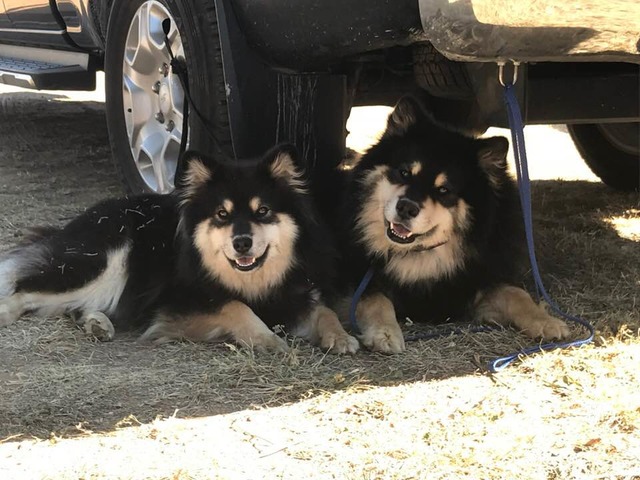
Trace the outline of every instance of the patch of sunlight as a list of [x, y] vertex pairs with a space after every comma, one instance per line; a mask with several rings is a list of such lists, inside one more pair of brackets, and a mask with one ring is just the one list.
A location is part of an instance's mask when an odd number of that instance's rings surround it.
[[55, 95], [55, 102], [82, 102], [89, 101], [103, 103], [105, 102], [104, 79], [104, 72], [97, 72], [96, 77], [96, 89], [93, 91], [69, 91], [47, 90], [40, 90], [26, 89], [8, 85], [0, 84], [0, 94], [13, 93], [17, 93], [19, 92], [26, 93], [30, 92], [38, 94], [49, 95]]
[[[564, 125], [533, 125], [525, 127], [525, 138], [529, 163], [530, 178], [536, 180], [553, 180], [557, 179], [572, 180], [582, 180], [598, 182], [599, 178], [591, 172], [578, 153]], [[386, 125], [387, 118], [392, 109], [386, 106], [353, 107], [347, 123], [347, 129], [350, 133], [347, 139], [347, 147], [362, 153], [375, 143], [383, 132]], [[510, 141], [510, 133], [508, 129], [490, 128], [484, 136], [506, 136]], [[513, 152], [511, 148], [508, 159], [510, 163], [511, 172], [515, 172], [513, 165]]]
[[623, 238], [638, 242], [640, 242], [640, 209], [631, 209], [626, 211], [623, 216], [614, 216], [607, 219], [605, 221], [614, 227], [618, 235]]
[[347, 130], [349, 133], [346, 140], [347, 147], [357, 152], [362, 153], [376, 143], [386, 127], [387, 118], [392, 110], [392, 107], [382, 106], [368, 106], [364, 107], [356, 107], [352, 108], [347, 124]]
[[[576, 149], [564, 125], [530, 125], [525, 127], [525, 139], [530, 179], [535, 180], [579, 180], [595, 182], [601, 181], [587, 166]], [[511, 141], [510, 133], [508, 129], [491, 128], [486, 132], [485, 136], [503, 135]], [[508, 159], [511, 171], [515, 176], [513, 149], [510, 148]]]

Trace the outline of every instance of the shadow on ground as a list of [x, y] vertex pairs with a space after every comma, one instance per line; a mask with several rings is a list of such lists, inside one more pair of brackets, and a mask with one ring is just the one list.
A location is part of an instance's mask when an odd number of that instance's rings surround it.
[[[117, 426], [175, 415], [182, 417], [207, 416], [250, 408], [294, 402], [324, 392], [479, 374], [488, 360], [531, 344], [512, 330], [473, 334], [412, 343], [404, 355], [386, 356], [364, 352], [354, 357], [335, 357], [299, 343], [290, 355], [258, 354], [231, 346], [176, 344], [156, 348], [138, 344], [133, 337], [122, 336], [108, 344], [93, 343], [82, 337], [67, 318], [41, 319], [26, 318], [0, 331], [0, 438], [81, 434], [84, 430], [111, 431]], [[102, 103], [69, 103], [64, 96], [37, 94], [0, 94], [0, 131], [4, 132], [0, 152], [0, 251], [6, 250], [21, 237], [26, 226], [59, 225], [96, 200], [122, 194], [111, 164]], [[562, 307], [595, 323], [601, 336], [614, 336], [622, 330], [637, 332], [640, 327], [638, 310], [640, 278], [639, 195], [617, 193], [598, 183], [546, 181], [533, 184], [537, 250], [545, 282], [552, 296]], [[635, 222], [636, 236], [619, 233], [614, 218]]]

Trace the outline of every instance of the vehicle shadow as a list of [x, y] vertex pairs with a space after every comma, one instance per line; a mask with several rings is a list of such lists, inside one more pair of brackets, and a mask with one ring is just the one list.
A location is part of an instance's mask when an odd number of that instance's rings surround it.
[[[0, 438], [15, 434], [43, 437], [54, 431], [58, 435], [76, 435], [88, 430], [97, 432], [168, 416], [201, 417], [228, 413], [260, 406], [275, 406], [354, 386], [383, 386], [469, 375], [483, 371], [488, 360], [534, 343], [515, 332], [508, 330], [479, 334], [469, 334], [410, 343], [405, 354], [392, 356], [362, 352], [350, 358], [326, 355], [304, 343], [296, 342], [292, 354], [269, 355], [227, 345], [194, 345], [185, 343], [154, 347], [138, 344], [133, 337], [123, 335], [111, 344], [91, 343], [76, 330], [69, 319], [25, 319], [0, 331], [0, 381], [3, 393], [0, 403]], [[582, 316], [596, 325], [600, 335], [613, 336], [624, 326], [636, 332], [640, 327], [640, 318], [637, 310], [640, 255], [640, 240], [623, 237], [614, 226], [615, 219], [626, 218], [635, 223], [636, 236], [639, 219], [637, 197], [612, 192], [601, 185], [583, 182], [542, 182], [535, 185], [536, 238], [543, 277], [551, 295], [564, 310]]]
[[[25, 318], [0, 331], [0, 440], [15, 435], [14, 442], [29, 437], [69, 436], [108, 431], [165, 416], [200, 417], [223, 414], [261, 406], [276, 406], [333, 391], [463, 376], [483, 371], [488, 360], [534, 343], [511, 330], [457, 336], [409, 343], [406, 354], [390, 356], [364, 352], [348, 357], [333, 357], [294, 339], [292, 353], [272, 355], [226, 345], [173, 344], [155, 347], [137, 343], [133, 336], [121, 335], [112, 343], [94, 343], [84, 338], [68, 318]], [[545, 284], [559, 306], [594, 323], [602, 336], [614, 336], [624, 325], [636, 333], [640, 327], [638, 310], [640, 275], [640, 196], [613, 191], [602, 184], [579, 181], [540, 181], [533, 184], [533, 203], [537, 252]], [[96, 200], [119, 194], [119, 186], [109, 162], [109, 150], [101, 104], [71, 105], [55, 96], [21, 94], [8, 100], [0, 96], [6, 108], [0, 114], [0, 131], [7, 132], [0, 147], [0, 250], [6, 249], [22, 235], [22, 229], [35, 224], [58, 224]], [[13, 115], [15, 105], [27, 105], [26, 114]]]

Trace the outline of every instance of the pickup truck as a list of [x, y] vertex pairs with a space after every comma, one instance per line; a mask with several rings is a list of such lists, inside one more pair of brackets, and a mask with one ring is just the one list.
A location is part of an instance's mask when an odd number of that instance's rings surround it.
[[294, 141], [318, 175], [333, 168], [344, 156], [347, 118], [352, 105], [391, 104], [409, 91], [422, 97], [435, 118], [479, 134], [490, 126], [507, 126], [496, 64], [520, 62], [516, 86], [526, 124], [565, 124], [587, 164], [607, 185], [624, 190], [638, 190], [640, 182], [640, 2], [634, 0], [83, 0], [0, 0], [0, 82], [30, 88], [56, 90], [94, 90], [97, 70], [105, 70], [106, 112], [109, 136], [116, 168], [128, 192], [168, 192], [173, 189], [181, 151], [187, 146], [239, 159], [252, 157], [278, 141]]

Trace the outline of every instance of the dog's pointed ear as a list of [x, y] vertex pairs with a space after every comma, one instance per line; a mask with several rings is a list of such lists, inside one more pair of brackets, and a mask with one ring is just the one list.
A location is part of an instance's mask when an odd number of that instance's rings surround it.
[[187, 201], [194, 195], [197, 190], [211, 180], [213, 173], [212, 161], [207, 157], [195, 151], [186, 151], [180, 159], [181, 165], [181, 170], [179, 174], [179, 180], [176, 185], [178, 191], [183, 202]]
[[412, 126], [425, 116], [423, 108], [419, 101], [415, 98], [407, 95], [400, 99], [389, 116], [387, 123], [387, 127], [385, 131], [385, 135], [403, 135]]
[[509, 148], [509, 141], [504, 137], [499, 136], [476, 140], [478, 143], [477, 157], [480, 168], [484, 171], [491, 186], [495, 189], [499, 189], [506, 174], [507, 164], [507, 155]]
[[301, 193], [306, 193], [306, 183], [303, 177], [303, 173], [299, 166], [299, 158], [296, 146], [289, 144], [275, 146], [265, 154], [262, 160], [262, 164], [268, 168], [269, 173], [274, 179], [284, 181], [288, 184], [295, 190]]

